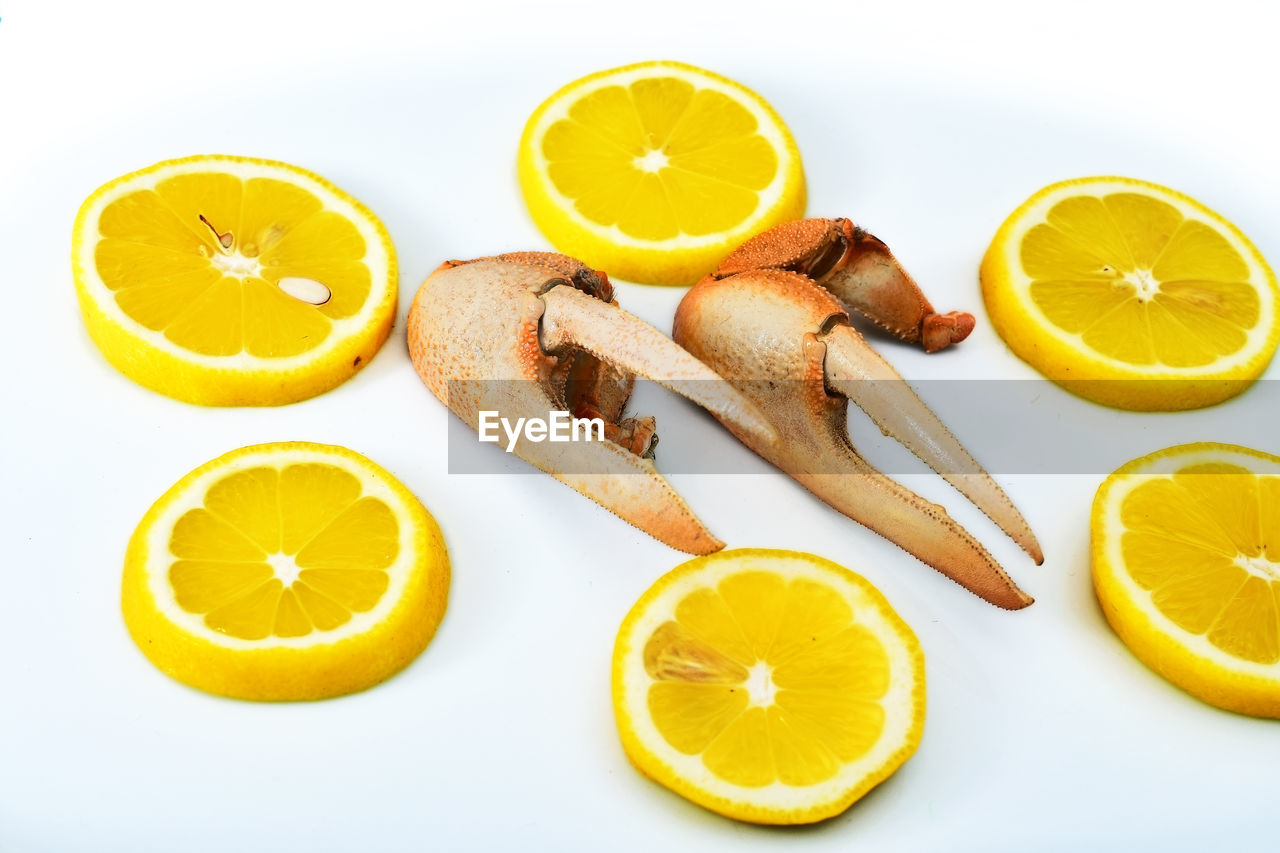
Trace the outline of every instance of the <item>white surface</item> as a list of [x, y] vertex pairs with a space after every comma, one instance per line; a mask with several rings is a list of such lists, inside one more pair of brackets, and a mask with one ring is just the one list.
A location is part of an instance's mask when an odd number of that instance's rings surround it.
[[[383, 2], [30, 3], [0, 0], [0, 269], [5, 412], [0, 457], [4, 558], [0, 565], [0, 851], [461, 849], [876, 850], [1275, 849], [1278, 724], [1218, 712], [1170, 687], [1136, 661], [1107, 629], [1088, 586], [1088, 505], [1101, 476], [1004, 478], [1042, 540], [1048, 561], [1038, 569], [933, 476], [907, 478], [970, 526], [1038, 602], [1018, 615], [997, 611], [813, 499], [742, 449], [743, 476], [677, 477], [677, 485], [711, 529], [732, 545], [804, 548], [850, 566], [877, 584], [919, 634], [928, 658], [929, 714], [921, 750], [902, 770], [842, 816], [809, 830], [775, 831], [724, 821], [645, 780], [625, 762], [612, 723], [607, 670], [616, 625], [649, 583], [683, 558], [546, 477], [448, 477], [444, 441], [447, 414], [415, 377], [400, 333], [416, 285], [441, 259], [547, 246], [526, 216], [514, 178], [514, 150], [525, 116], [558, 85], [589, 71], [646, 58], [680, 58], [737, 78], [767, 97], [793, 129], [806, 162], [812, 215], [850, 215], [888, 240], [940, 306], [974, 309], [979, 329], [955, 352], [928, 358], [893, 344], [881, 347], [907, 376], [1033, 376], [994, 336], [976, 293], [976, 265], [997, 224], [1027, 194], [1052, 180], [1091, 173], [1121, 173], [1177, 186], [1233, 219], [1274, 263], [1279, 257], [1275, 17], [1262, 3], [842, 4], [791, 2], [753, 12], [728, 4], [457, 4], [445, 10]], [[132, 647], [117, 610], [124, 542], [149, 504], [187, 470], [235, 446], [290, 438], [347, 444], [394, 471], [440, 519], [456, 571], [448, 614], [433, 644], [406, 672], [367, 693], [316, 704], [259, 705], [212, 698], [164, 678]], [[402, 265], [401, 310], [394, 338], [354, 381], [318, 399], [279, 409], [202, 410], [151, 394], [114, 372], [86, 338], [75, 306], [68, 257], [71, 223], [80, 200], [102, 182], [155, 160], [201, 152], [243, 153], [292, 161], [325, 175], [369, 205], [390, 228]], [[621, 286], [622, 304], [666, 328], [681, 291]], [[1185, 440], [1213, 438], [1215, 426], [1263, 416], [1246, 396], [1198, 417], [1187, 415]], [[685, 411], [669, 394], [646, 395], [643, 405], [660, 416]], [[702, 419], [697, 440], [715, 440], [716, 425]]]

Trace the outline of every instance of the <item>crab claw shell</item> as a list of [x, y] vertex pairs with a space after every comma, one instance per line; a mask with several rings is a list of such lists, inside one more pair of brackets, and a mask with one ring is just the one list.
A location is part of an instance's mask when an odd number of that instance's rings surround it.
[[541, 266], [561, 274], [577, 289], [583, 291], [608, 303], [613, 302], [613, 287], [606, 273], [592, 269], [574, 258], [556, 253], [536, 251], [506, 253], [496, 256], [496, 260], [507, 261], [521, 265]]
[[[984, 547], [940, 508], [876, 471], [851, 447], [846, 426], [846, 400], [827, 392], [826, 369], [828, 346], [821, 338], [823, 331], [847, 322], [847, 315], [830, 295], [801, 274], [772, 270], [755, 270], [722, 280], [707, 277], [688, 292], [677, 309], [674, 339], [713, 368], [769, 414], [781, 440], [773, 446], [762, 446], [730, 425], [729, 429], [756, 452], [787, 473], [832, 507], [887, 538], [989, 602], [1007, 609], [1020, 609], [1034, 600], [1018, 588]], [[837, 334], [835, 349], [845, 349], [849, 342]], [[904, 382], [901, 389], [914, 398]]]
[[[565, 272], [549, 266], [508, 259], [484, 259], [472, 262], [444, 264], [425, 281], [415, 297], [408, 319], [409, 350], [416, 370], [432, 393], [474, 430], [479, 430], [479, 412], [496, 411], [511, 417], [539, 416], [566, 409], [551, 380], [563, 361], [542, 351], [540, 328], [546, 307], [542, 298], [554, 291], [577, 292], [564, 284]], [[522, 434], [512, 449], [515, 454], [673, 548], [700, 556], [721, 549], [724, 544], [709, 532], [651, 462], [610, 441], [557, 443], [528, 441]], [[628, 330], [643, 322], [603, 302], [615, 311], [613, 325]], [[562, 321], [574, 311], [558, 309]], [[742, 411], [750, 410], [752, 404], [741, 401]], [[668, 338], [665, 346], [678, 349]], [[561, 304], [559, 295], [551, 303]]]
[[779, 269], [802, 273], [821, 284], [850, 311], [855, 311], [905, 341], [920, 344], [930, 354], [965, 339], [974, 330], [974, 316], [963, 312], [936, 313], [928, 299], [882, 241], [844, 218], [800, 220], [780, 225], [747, 241], [723, 260], [715, 275], [719, 278], [754, 269]]
[[600, 301], [570, 287], [553, 287], [541, 296], [546, 309], [542, 319], [541, 340], [544, 351], [554, 354], [565, 349], [579, 348], [630, 373], [647, 378], [689, 399], [763, 443], [777, 441], [777, 433], [757, 407], [709, 368], [656, 329], [613, 304]]
[[837, 324], [819, 338], [826, 347], [823, 372], [827, 387], [852, 401], [869, 416], [876, 425], [901, 443], [971, 501], [1039, 564], [1043, 564], [1043, 552], [1029, 525], [1003, 490], [985, 471], [893, 368], [849, 325]]
[[527, 456], [518, 445], [516, 451], [525, 459], [634, 526], [669, 546], [686, 553], [701, 556], [723, 549], [724, 544], [705, 527], [681, 497], [661, 475], [649, 459], [640, 457], [610, 441], [585, 443], [586, 453], [575, 453], [569, 463], [577, 469], [589, 468], [587, 472], [577, 473], [551, 469], [559, 464], [550, 454], [538, 452], [543, 448], [554, 450], [569, 445], [533, 444]]

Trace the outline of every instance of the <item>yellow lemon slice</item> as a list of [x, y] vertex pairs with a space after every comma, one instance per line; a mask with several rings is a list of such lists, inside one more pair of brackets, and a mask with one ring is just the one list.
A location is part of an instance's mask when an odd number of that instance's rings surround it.
[[1050, 379], [1081, 396], [1110, 406], [1138, 410], [1177, 410], [1211, 405], [1242, 392], [1266, 368], [1280, 339], [1280, 295], [1275, 276], [1253, 244], [1230, 222], [1191, 198], [1168, 188], [1127, 178], [1099, 177], [1061, 182], [1042, 189], [1009, 216], [996, 235], [981, 265], [982, 290], [994, 327], [1015, 353]]
[[1172, 447], [1127, 463], [1105, 480], [1095, 498], [1092, 513], [1092, 571], [1096, 593], [1108, 621], [1137, 657], [1163, 677], [1212, 705], [1247, 714], [1280, 718], [1280, 457], [1233, 445], [1201, 443]]
[[181, 682], [216, 694], [255, 700], [319, 699], [362, 690], [400, 671], [426, 647], [444, 614], [451, 572], [443, 539], [435, 521], [407, 489], [372, 461], [342, 447], [295, 442], [251, 446], [225, 454], [187, 474], [149, 509], [129, 542], [123, 575], [122, 604], [125, 621], [136, 644], [158, 668]]
[[275, 405], [308, 398], [338, 385], [368, 363], [389, 334], [396, 305], [397, 277], [394, 251], [385, 228], [363, 205], [320, 177], [285, 163], [230, 156], [200, 156], [162, 162], [105, 184], [84, 201], [74, 224], [72, 257], [78, 299], [89, 334], [111, 364], [139, 384], [182, 401], [209, 405]]
[[726, 816], [758, 823], [789, 824], [814, 822], [841, 812], [899, 767], [915, 751], [922, 733], [925, 710], [924, 659], [916, 637], [875, 588], [847, 569], [811, 554], [743, 548], [688, 561], [659, 580], [634, 606], [619, 629], [613, 657], [613, 702], [622, 744], [632, 763], [646, 775], [696, 803]]
[[527, 122], [519, 147], [517, 172], [533, 220], [556, 247], [594, 267], [628, 280], [654, 284], [690, 285], [714, 269], [720, 260], [746, 239], [774, 225], [803, 216], [806, 189], [799, 154], [792, 136], [774, 110], [759, 96], [736, 82], [702, 69], [676, 62], [652, 61], [596, 73], [566, 85], [541, 104]]

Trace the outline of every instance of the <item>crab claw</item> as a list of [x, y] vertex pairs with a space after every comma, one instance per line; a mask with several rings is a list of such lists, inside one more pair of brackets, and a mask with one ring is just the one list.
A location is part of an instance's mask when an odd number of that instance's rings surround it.
[[844, 218], [799, 220], [777, 226], [750, 239], [725, 258], [714, 275], [719, 279], [754, 269], [778, 269], [801, 273], [823, 286], [849, 310], [861, 314], [906, 342], [919, 343], [930, 354], [965, 339], [975, 327], [973, 315], [961, 312], [938, 313], [883, 242]]
[[870, 347], [853, 327], [838, 322], [820, 339], [826, 347], [823, 374], [828, 389], [849, 399], [867, 414], [876, 425], [896, 439], [971, 501], [1039, 564], [1043, 564], [1043, 552], [1029, 525], [1004, 492], [888, 363]]
[[427, 279], [415, 297], [408, 319], [409, 349], [415, 368], [429, 389], [458, 416], [479, 432], [481, 412], [492, 411], [507, 419], [542, 418], [567, 410], [576, 418], [602, 418], [606, 441], [536, 442], [526, 432], [513, 439], [513, 452], [666, 544], [691, 554], [706, 554], [723, 548], [656, 469], [650, 457], [656, 440], [652, 418], [622, 418], [637, 373], [689, 397], [764, 447], [776, 442], [776, 433], [756, 407], [709, 369], [656, 330], [616, 306], [607, 277], [568, 257], [546, 253], [520, 253], [468, 262], [446, 262]]
[[1009, 610], [1033, 603], [976, 539], [938, 507], [876, 471], [853, 449], [846, 426], [847, 393], [870, 413], [876, 422], [932, 465], [955, 476], [954, 482], [1039, 560], [1039, 547], [1025, 522], [1006, 497], [893, 370], [869, 349], [848, 323], [848, 315], [830, 294], [799, 273], [756, 269], [725, 279], [705, 278], [687, 293], [676, 312], [674, 339], [714, 369], [767, 413], [778, 431], [779, 442], [762, 446], [732, 424], [725, 425], [750, 447], [836, 509], [887, 538], [989, 602]]
[[629, 373], [645, 377], [681, 395], [723, 418], [729, 419], [753, 435], [755, 440], [769, 442], [776, 440], [776, 433], [758, 410], [713, 371], [656, 329], [616, 306], [567, 287], [549, 289], [542, 296], [545, 312], [542, 318], [541, 344], [546, 352], [553, 355], [564, 354], [580, 349]]

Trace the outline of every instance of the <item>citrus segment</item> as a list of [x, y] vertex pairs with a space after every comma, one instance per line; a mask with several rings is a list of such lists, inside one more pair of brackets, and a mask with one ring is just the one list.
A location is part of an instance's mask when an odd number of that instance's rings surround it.
[[803, 215], [805, 193], [803, 175], [795, 143], [776, 113], [757, 94], [719, 75], [677, 62], [646, 62], [594, 74], [568, 84], [543, 103], [526, 123], [518, 158], [521, 186], [534, 221], [560, 250], [619, 277], [650, 283], [690, 284], [714, 268], [721, 258], [747, 238], [774, 225]]
[[632, 762], [644, 773], [703, 806], [731, 817], [763, 823], [808, 823], [842, 811], [907, 759], [919, 741], [924, 715], [923, 658], [915, 637], [868, 582], [841, 567], [811, 555], [783, 551], [737, 550], [689, 561], [658, 581], [633, 608], [620, 628], [614, 654], [614, 706], [623, 745]]
[[449, 565], [435, 521], [404, 487], [370, 461], [346, 449], [300, 442], [242, 448], [199, 467], [167, 492], [145, 516], [129, 544], [123, 584], [124, 619], [138, 645], [157, 666], [180, 681], [215, 693], [251, 699], [308, 699], [361, 690], [397, 672], [423, 649], [443, 614], [449, 582]]
[[1167, 679], [1214, 705], [1251, 714], [1280, 717], [1280, 559], [1280, 516], [1273, 501], [1280, 496], [1280, 458], [1232, 445], [1197, 444], [1174, 447], [1130, 462], [1109, 477], [1100, 488], [1092, 510], [1094, 586], [1109, 621], [1137, 656]]
[[[374, 354], [389, 333], [396, 297], [395, 258], [386, 230], [366, 208], [316, 175], [283, 163], [227, 156], [201, 156], [159, 163], [104, 185], [83, 204], [74, 226], [73, 257], [78, 296], [89, 333], [112, 364], [139, 383], [182, 400], [215, 405], [276, 404], [310, 397], [344, 381]], [[319, 299], [303, 299], [287, 286], [290, 278], [314, 283]]]
[[1016, 353], [1054, 381], [1094, 401], [1132, 409], [1175, 409], [1209, 405], [1240, 392], [1265, 369], [1280, 339], [1280, 295], [1273, 272], [1247, 238], [1228, 221], [1192, 199], [1167, 188], [1128, 178], [1082, 178], [1045, 187], [1010, 215], [995, 237], [983, 261], [981, 276], [984, 297], [996, 329]]

